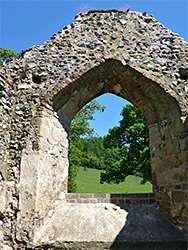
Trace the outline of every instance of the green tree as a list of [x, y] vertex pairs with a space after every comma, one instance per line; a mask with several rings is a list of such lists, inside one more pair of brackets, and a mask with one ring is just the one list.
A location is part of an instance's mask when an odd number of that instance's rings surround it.
[[15, 57], [19, 54], [17, 52], [13, 50], [0, 47], [0, 66], [3, 66], [3, 62], [7, 60], [8, 59], [12, 59], [10, 58]]
[[89, 162], [89, 160], [85, 152], [83, 152], [84, 145], [83, 142], [83, 137], [87, 137], [87, 138], [91, 137], [94, 133], [94, 129], [90, 127], [90, 125], [89, 121], [94, 120], [94, 116], [93, 116], [96, 111], [104, 112], [105, 106], [103, 106], [95, 100], [92, 100], [91, 102], [87, 104], [77, 113], [72, 121], [70, 128], [69, 139], [70, 144], [69, 147], [69, 192], [74, 192], [76, 191], [76, 187], [75, 178], [79, 169], [80, 165], [86, 168]]
[[150, 157], [149, 146], [148, 129], [147, 122], [144, 117], [141, 113], [134, 105], [128, 104], [123, 109], [121, 113], [123, 117], [121, 121], [119, 122], [119, 126], [115, 126], [114, 128], [110, 129], [108, 134], [104, 138], [104, 147], [108, 149], [117, 148], [115, 149], [118, 153], [118, 157], [109, 157], [106, 163], [106, 172], [101, 173], [101, 183], [105, 182], [109, 183], [113, 182], [117, 184], [124, 181], [128, 175], [136, 175], [141, 177], [142, 179], [141, 183], [143, 184], [148, 181], [152, 182], [151, 172]]
[[103, 144], [103, 139], [104, 138], [100, 137], [93, 136], [89, 138], [82, 138], [83, 147], [83, 151], [85, 155], [88, 159], [87, 168], [104, 169], [105, 169], [104, 159], [105, 157], [105, 152]]

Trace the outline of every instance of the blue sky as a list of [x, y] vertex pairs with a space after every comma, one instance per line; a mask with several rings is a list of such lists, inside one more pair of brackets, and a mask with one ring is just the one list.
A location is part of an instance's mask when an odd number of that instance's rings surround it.
[[[78, 9], [84, 5], [86, 5], [93, 9], [110, 9], [115, 8], [120, 9], [128, 4], [132, 11], [138, 11], [143, 12], [145, 11], [149, 14], [153, 14], [155, 18], [175, 33], [177, 33], [187, 41], [188, 41], [188, 0], [167, 0], [169, 1], [161, 0], [156, 1], [152, 0], [144, 1], [140, 0], [120, 1], [119, 0], [113, 1], [90, 1], [92, 0], [85, 1], [47, 0], [24, 0], [20, 1], [14, 0], [0, 0], [0, 47], [16, 50], [17, 52], [33, 46], [42, 44], [44, 41], [49, 40], [52, 35], [62, 29], [65, 25], [69, 24], [74, 20], [74, 16]], [[101, 104], [107, 106], [106, 112], [95, 115], [96, 121], [90, 124], [95, 128], [96, 133], [102, 136], [107, 133], [108, 129], [118, 124], [118, 122], [121, 118], [120, 113], [124, 105], [126, 105], [126, 101], [111, 94], [107, 94], [99, 97], [98, 100]]]

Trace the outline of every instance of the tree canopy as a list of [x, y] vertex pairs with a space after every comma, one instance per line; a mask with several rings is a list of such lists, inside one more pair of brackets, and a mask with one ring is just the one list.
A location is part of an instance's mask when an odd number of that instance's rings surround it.
[[136, 175], [142, 177], [142, 184], [148, 181], [152, 182], [151, 172], [150, 157], [149, 144], [148, 129], [147, 122], [144, 117], [141, 113], [134, 105], [128, 104], [123, 109], [121, 113], [123, 117], [121, 121], [119, 122], [119, 126], [115, 126], [114, 128], [110, 129], [108, 133], [104, 138], [104, 145], [106, 149], [110, 149], [114, 148], [115, 151], [117, 151], [116, 158], [114, 157], [108, 158], [108, 163], [109, 163], [106, 167], [106, 172], [101, 174], [101, 183], [105, 182], [109, 183], [113, 182], [117, 184], [124, 181], [128, 175]]
[[93, 113], [97, 106], [97, 110], [103, 111], [99, 103], [90, 103], [90, 105], [83, 108], [76, 116], [72, 123], [70, 138], [70, 152], [69, 161], [70, 165], [69, 180], [69, 192], [75, 192], [76, 190], [75, 178], [80, 166], [84, 167], [87, 171], [87, 168], [93, 168], [102, 170], [100, 182], [103, 183], [114, 183], [118, 184], [126, 180], [126, 177], [130, 175], [135, 175], [141, 177], [142, 184], [148, 181], [152, 182], [151, 174], [150, 157], [148, 131], [147, 123], [144, 117], [137, 108], [130, 104], [126, 105], [121, 112], [122, 118], [118, 125], [109, 130], [108, 134], [102, 138], [94, 136], [94, 130], [89, 125], [90, 118], [93, 119]]
[[15, 57], [19, 54], [17, 52], [13, 50], [0, 47], [0, 66], [3, 66], [3, 62], [4, 62], [8, 59], [12, 59], [10, 58]]

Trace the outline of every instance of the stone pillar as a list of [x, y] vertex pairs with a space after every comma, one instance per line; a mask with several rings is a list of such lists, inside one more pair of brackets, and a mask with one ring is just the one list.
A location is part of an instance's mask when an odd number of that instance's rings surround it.
[[188, 221], [188, 215], [187, 210], [188, 204], [187, 189], [188, 171], [187, 173], [188, 151], [187, 121], [183, 117], [182, 119], [178, 118], [166, 121], [159, 124], [153, 125], [149, 128], [150, 138], [151, 159], [153, 182], [155, 193], [156, 202], [159, 207], [161, 211], [165, 216], [167, 218], [182, 231], [186, 234], [188, 233], [185, 222]]
[[55, 210], [62, 201], [65, 192], [67, 192], [68, 166], [68, 138], [67, 134], [55, 113], [45, 108], [40, 113], [38, 118], [35, 120], [34, 124], [37, 136], [37, 142], [34, 146], [31, 141], [27, 141], [27, 147], [23, 152], [21, 166], [20, 191], [20, 209], [17, 226], [17, 236], [18, 240], [23, 241], [30, 242], [28, 246], [32, 246], [32, 240], [34, 235], [53, 214]]

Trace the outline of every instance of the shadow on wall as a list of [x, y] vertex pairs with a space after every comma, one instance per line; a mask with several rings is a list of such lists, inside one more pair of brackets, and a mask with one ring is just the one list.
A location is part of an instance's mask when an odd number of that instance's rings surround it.
[[125, 209], [128, 213], [126, 222], [124, 226], [114, 241], [110, 249], [112, 250], [135, 249], [144, 249], [153, 250], [158, 249], [173, 250], [171, 249], [188, 250], [188, 238], [180, 232], [163, 217], [160, 212], [156, 209], [154, 205], [130, 204], [131, 205], [126, 205], [120, 208]]

